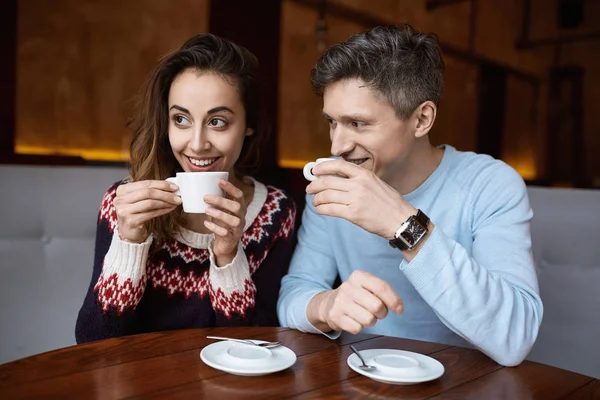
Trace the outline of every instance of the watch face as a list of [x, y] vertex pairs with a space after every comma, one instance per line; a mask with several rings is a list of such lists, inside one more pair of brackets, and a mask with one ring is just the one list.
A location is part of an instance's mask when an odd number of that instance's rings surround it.
[[422, 237], [428, 232], [421, 224], [414, 220], [408, 224], [405, 230], [400, 233], [400, 235], [411, 247], [415, 244], [419, 242]]

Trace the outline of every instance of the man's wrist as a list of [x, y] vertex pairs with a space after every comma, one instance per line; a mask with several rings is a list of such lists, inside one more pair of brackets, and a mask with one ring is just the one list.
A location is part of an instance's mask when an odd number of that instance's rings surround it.
[[416, 215], [418, 211], [416, 208], [409, 204], [408, 203], [408, 207], [403, 207], [398, 211], [400, 211], [396, 216], [389, 218], [387, 233], [388, 234], [384, 237], [388, 240], [393, 240], [398, 230], [402, 225], [405, 222], [412, 216]]
[[307, 311], [306, 315], [309, 323], [319, 330], [323, 332], [327, 332], [332, 330], [327, 321], [328, 306], [329, 298], [332, 294], [333, 290], [327, 290], [316, 294], [313, 296], [309, 303], [307, 307]]
[[431, 220], [428, 224], [428, 231], [427, 233], [414, 249], [410, 250], [406, 250], [402, 251], [403, 256], [404, 258], [407, 262], [411, 262], [416, 256], [427, 241], [431, 235], [431, 234], [435, 227]]

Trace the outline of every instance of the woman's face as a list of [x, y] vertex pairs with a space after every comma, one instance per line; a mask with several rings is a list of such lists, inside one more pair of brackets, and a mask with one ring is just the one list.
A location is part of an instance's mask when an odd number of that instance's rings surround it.
[[179, 74], [172, 83], [168, 98], [169, 120], [169, 141], [174, 155], [182, 168], [186, 172], [217, 171], [228, 171], [232, 176], [234, 166], [240, 155], [245, 136], [251, 135], [254, 131], [246, 128], [246, 112], [237, 86], [234, 81], [230, 82], [220, 75], [212, 72], [205, 72], [188, 69]]

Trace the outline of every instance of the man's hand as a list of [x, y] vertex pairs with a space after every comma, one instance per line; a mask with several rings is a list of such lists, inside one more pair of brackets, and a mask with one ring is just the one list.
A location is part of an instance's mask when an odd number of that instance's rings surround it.
[[383, 237], [389, 240], [393, 238], [395, 233], [402, 223], [412, 215], [416, 214], [417, 210], [404, 199], [402, 195], [370, 171], [348, 162], [340, 160], [322, 162], [313, 168], [313, 174], [320, 177], [306, 187], [307, 194], [314, 194], [313, 203], [318, 214], [343, 218], [372, 233]]
[[307, 315], [309, 322], [322, 331], [326, 332], [332, 330], [339, 331], [343, 330], [355, 334], [359, 333], [366, 327], [374, 326], [377, 320], [385, 318], [389, 310], [398, 314], [402, 313], [404, 308], [401, 298], [393, 290], [387, 282], [365, 271], [357, 270], [351, 274], [349, 278], [336, 289], [320, 293], [313, 297], [309, 303], [307, 311]]

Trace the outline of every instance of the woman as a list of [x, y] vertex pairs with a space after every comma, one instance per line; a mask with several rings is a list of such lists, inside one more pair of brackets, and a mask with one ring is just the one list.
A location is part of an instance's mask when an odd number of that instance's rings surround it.
[[[134, 133], [131, 149], [131, 178], [113, 185], [103, 197], [98, 220], [93, 277], [76, 324], [77, 343], [130, 334], [173, 329], [241, 325], [277, 325], [276, 305], [281, 279], [286, 272], [294, 245], [295, 204], [284, 192], [244, 176], [244, 170], [257, 156], [257, 147], [262, 134], [259, 124], [259, 99], [256, 58], [246, 49], [210, 34], [200, 34], [186, 41], [180, 48], [164, 57], [147, 79], [132, 126]], [[229, 181], [221, 180], [219, 184], [227, 197], [206, 196], [204, 200], [210, 205], [205, 214], [187, 214], [183, 212], [177, 186], [164, 180], [182, 171], [229, 171]]]

